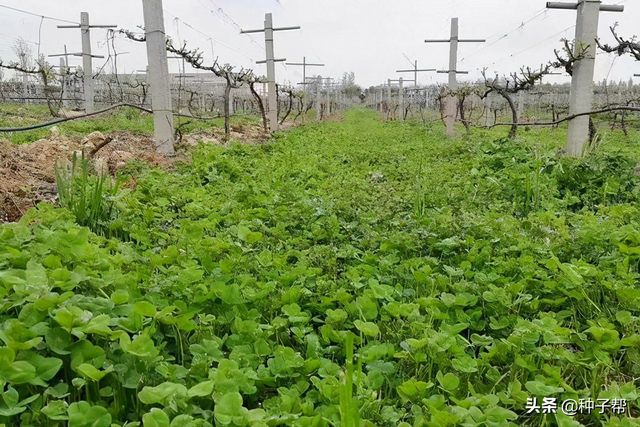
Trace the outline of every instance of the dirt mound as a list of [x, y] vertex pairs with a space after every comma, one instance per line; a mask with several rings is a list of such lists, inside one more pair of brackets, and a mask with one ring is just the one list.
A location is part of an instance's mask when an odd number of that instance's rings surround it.
[[140, 159], [156, 165], [162, 165], [176, 161], [156, 154], [153, 139], [143, 136], [136, 136], [123, 132], [116, 132], [105, 135], [95, 131], [83, 138], [64, 138], [54, 131], [49, 137], [30, 144], [16, 145], [5, 139], [0, 139], [0, 223], [17, 220], [31, 207], [42, 201], [54, 202], [57, 197], [54, 166], [56, 162], [70, 159], [74, 152], [92, 159], [94, 167], [99, 173], [112, 173], [128, 159]]
[[[94, 132], [84, 137], [69, 138], [61, 135], [59, 129], [54, 125], [48, 138], [39, 140], [31, 144], [15, 145], [5, 139], [0, 139], [0, 224], [17, 220], [30, 208], [43, 201], [53, 203], [57, 198], [54, 166], [57, 162], [70, 160], [74, 153], [90, 158], [95, 172], [113, 174], [129, 160], [138, 159], [163, 168], [169, 168], [177, 162], [187, 160], [189, 155], [185, 147], [201, 143], [227, 145], [224, 140], [224, 129], [216, 128], [192, 133], [181, 138], [181, 143], [176, 144], [177, 156], [167, 157], [157, 154], [151, 137], [133, 135], [127, 132], [113, 132], [105, 135], [99, 132]], [[244, 144], [262, 144], [267, 142], [270, 136], [264, 132], [260, 124], [251, 123], [232, 126], [230, 140]], [[281, 128], [286, 129], [293, 127], [295, 123], [285, 123]]]

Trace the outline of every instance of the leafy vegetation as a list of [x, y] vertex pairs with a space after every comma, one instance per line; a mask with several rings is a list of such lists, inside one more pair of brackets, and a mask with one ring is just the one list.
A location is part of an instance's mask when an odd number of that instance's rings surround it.
[[[122, 226], [130, 241], [98, 236], [76, 223], [71, 212], [40, 204], [17, 223], [0, 226], [0, 425], [92, 427], [319, 426], [637, 426], [640, 367], [640, 214], [640, 179], [634, 175], [636, 148], [607, 136], [596, 152], [584, 160], [566, 159], [556, 153], [563, 140], [562, 130], [527, 132], [524, 140], [512, 141], [478, 130], [463, 140], [444, 139], [440, 127], [377, 121], [373, 112], [350, 111], [345, 121], [296, 128], [267, 145], [221, 147], [201, 145], [193, 151], [193, 162], [170, 173], [151, 169], [137, 171], [136, 188], [122, 196]], [[529, 397], [573, 399], [624, 398], [629, 402], [626, 415], [595, 411], [570, 418], [552, 414], [524, 414]]]

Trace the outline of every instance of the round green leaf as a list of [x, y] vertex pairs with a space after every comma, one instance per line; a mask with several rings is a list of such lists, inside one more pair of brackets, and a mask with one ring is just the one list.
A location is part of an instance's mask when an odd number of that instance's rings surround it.
[[5, 347], [0, 347], [0, 373], [1, 371], [1, 367], [6, 366], [13, 362], [15, 358], [15, 353], [11, 348]]
[[49, 419], [56, 420], [66, 420], [70, 417], [67, 416], [68, 405], [65, 401], [59, 400], [55, 400], [49, 402], [46, 406], [41, 409], [41, 412], [46, 415]]
[[144, 414], [142, 419], [144, 427], [170, 427], [170, 423], [169, 418], [166, 413], [161, 410], [157, 408], [153, 408], [149, 413]]
[[0, 375], [8, 382], [12, 384], [21, 384], [30, 382], [37, 377], [36, 367], [25, 361], [16, 361], [7, 366], [0, 367]]
[[145, 335], [138, 335], [132, 342], [127, 334], [121, 336], [120, 343], [122, 349], [126, 352], [142, 358], [151, 358], [156, 356], [159, 354], [159, 350], [155, 346], [153, 340], [149, 337]]
[[440, 384], [444, 390], [449, 391], [453, 391], [457, 389], [460, 383], [460, 379], [456, 375], [452, 373], [448, 373], [442, 377], [438, 376], [437, 378]]
[[99, 370], [92, 365], [84, 363], [76, 367], [76, 371], [81, 374], [84, 378], [93, 380], [97, 382], [101, 380], [109, 371], [103, 371]]
[[547, 385], [540, 381], [530, 381], [525, 384], [525, 387], [535, 396], [546, 397], [563, 392], [565, 390], [560, 387], [556, 387]]
[[242, 421], [244, 417], [248, 412], [248, 410], [242, 406], [243, 402], [242, 396], [236, 392], [230, 392], [222, 396], [216, 403], [214, 410], [214, 416], [217, 422], [221, 425], [228, 425], [232, 423], [239, 425], [243, 425]]
[[98, 406], [92, 406], [84, 400], [80, 402], [76, 402], [71, 404], [68, 409], [68, 414], [69, 418], [68, 427], [110, 427], [112, 418], [108, 411], [104, 407]]
[[455, 358], [451, 362], [454, 369], [459, 372], [468, 373], [473, 373], [478, 371], [477, 366], [477, 360], [466, 354]]
[[184, 385], [170, 382], [166, 382], [154, 387], [145, 386], [137, 395], [141, 402], [149, 405], [156, 404], [160, 404], [167, 406], [170, 400], [184, 400], [187, 396], [187, 389]]
[[360, 320], [353, 321], [355, 326], [359, 331], [368, 336], [374, 337], [378, 335], [380, 332], [378, 327], [375, 323], [371, 322], [364, 322]]
[[60, 327], [55, 328], [49, 328], [45, 333], [45, 341], [51, 350], [57, 354], [62, 355], [66, 355], [71, 352], [65, 350], [73, 344], [73, 340], [71, 336], [68, 331]]
[[111, 295], [111, 299], [115, 305], [119, 305], [122, 304], [127, 303], [129, 299], [129, 295], [128, 291], [120, 289], [121, 290], [117, 290]]
[[146, 317], [153, 317], [156, 315], [157, 311], [155, 307], [150, 303], [146, 301], [141, 301], [134, 304], [133, 308], [134, 312]]
[[188, 390], [187, 396], [189, 399], [195, 397], [203, 397], [211, 395], [213, 393], [214, 385], [214, 381], [204, 381], [192, 387]]

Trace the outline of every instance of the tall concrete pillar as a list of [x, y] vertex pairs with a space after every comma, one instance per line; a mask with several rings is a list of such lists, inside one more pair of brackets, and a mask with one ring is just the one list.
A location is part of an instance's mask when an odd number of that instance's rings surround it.
[[154, 117], [154, 131], [156, 148], [159, 153], [174, 154], [174, 129], [170, 86], [166, 45], [166, 38], [163, 13], [162, 0], [142, 0], [143, 6], [148, 62], [148, 72], [147, 76], [150, 87], [152, 106]]
[[[458, 38], [459, 33], [458, 28], [458, 18], [452, 18], [451, 23], [450, 50], [448, 77], [448, 84], [449, 88], [452, 92], [456, 91], [458, 87], [456, 74], [457, 66]], [[451, 95], [446, 98], [446, 115], [445, 117], [446, 133], [451, 136], [455, 135], [455, 120], [457, 109], [457, 98]]]
[[401, 76], [399, 79], [399, 104], [401, 120], [405, 121], [404, 120], [404, 94], [403, 83], [403, 79]]
[[23, 97], [25, 98], [24, 101], [25, 104], [29, 104], [31, 100], [27, 99], [29, 97], [28, 82], [28, 75], [27, 73], [23, 73]]
[[67, 107], [69, 102], [65, 99], [69, 97], [69, 95], [67, 92], [67, 78], [66, 74], [67, 70], [67, 65], [65, 62], [65, 58], [61, 57], [59, 63], [59, 69], [61, 70], [62, 78], [61, 90], [62, 106]]
[[524, 110], [524, 94], [521, 90], [520, 92], [518, 92], [518, 101], [517, 109], [518, 117], [519, 119], [522, 115]]
[[278, 123], [277, 100], [275, 74], [274, 38], [273, 22], [271, 13], [267, 13], [265, 16], [265, 38], [266, 58], [268, 89], [269, 119], [270, 130], [274, 132], [278, 130]]
[[322, 81], [321, 80], [317, 80], [316, 85], [316, 117], [319, 122], [322, 118], [321, 109], [321, 85]]
[[90, 31], [89, 16], [87, 12], [81, 12], [81, 22], [80, 22], [82, 46], [83, 69], [84, 91], [84, 104], [86, 113], [93, 113], [95, 110], [94, 106], [95, 88], [93, 77], [92, 62], [91, 50]]
[[[624, 5], [602, 5], [601, 0], [580, 0], [576, 3], [548, 2], [546, 8], [553, 9], [577, 10], [576, 35], [574, 42], [574, 55], [585, 53], [583, 59], [574, 62], [570, 96], [570, 115], [591, 112], [594, 97], [593, 90], [593, 81], [595, 65], [597, 31], [600, 11], [613, 12], [624, 12]], [[568, 121], [567, 154], [574, 157], [581, 156], [584, 144], [589, 140], [589, 117], [585, 115]]]
[[[600, 0], [583, 0], [578, 6], [578, 15], [574, 48], [574, 53], [579, 53], [588, 45], [585, 57], [574, 64], [571, 86], [570, 99], [570, 115], [591, 111], [593, 100], [593, 82], [595, 65], [597, 29], [599, 20]], [[581, 156], [584, 144], [589, 140], [589, 116], [581, 116], [568, 122], [568, 130], [567, 151], [568, 155], [575, 157]]]

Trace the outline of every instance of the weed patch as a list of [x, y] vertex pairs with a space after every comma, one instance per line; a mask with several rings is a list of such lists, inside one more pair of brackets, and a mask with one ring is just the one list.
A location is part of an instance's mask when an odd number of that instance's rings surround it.
[[[460, 140], [445, 138], [439, 127], [379, 122], [374, 113], [355, 109], [342, 121], [293, 129], [266, 146], [195, 146], [192, 163], [170, 172], [136, 168], [136, 189], [121, 195], [121, 222], [129, 241], [97, 235], [76, 223], [77, 215], [42, 204], [16, 223], [0, 226], [0, 385], [0, 425], [96, 427], [328, 426], [635, 426], [639, 410], [640, 344], [640, 206], [633, 148], [612, 140], [585, 159], [569, 161], [557, 155], [557, 136], [534, 131], [516, 143], [488, 133]], [[625, 400], [625, 412], [586, 410], [572, 418], [552, 413], [527, 413], [528, 398]]]

